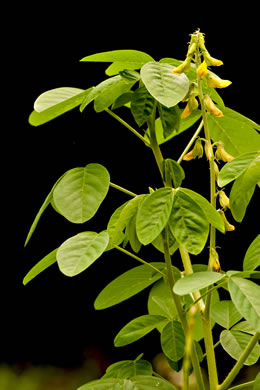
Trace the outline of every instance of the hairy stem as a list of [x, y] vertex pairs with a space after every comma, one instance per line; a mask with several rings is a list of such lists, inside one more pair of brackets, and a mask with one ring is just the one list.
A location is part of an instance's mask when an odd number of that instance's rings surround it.
[[239, 359], [234, 366], [226, 378], [216, 389], [219, 390], [224, 390], [228, 389], [230, 385], [238, 374], [245, 362], [251, 352], [260, 339], [260, 332], [256, 332], [256, 333], [251, 340], [241, 355]]

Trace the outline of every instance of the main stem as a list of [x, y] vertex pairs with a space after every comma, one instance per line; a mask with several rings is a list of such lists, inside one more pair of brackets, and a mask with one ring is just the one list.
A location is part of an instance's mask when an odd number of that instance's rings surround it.
[[[206, 303], [205, 310], [202, 316], [203, 329], [207, 360], [209, 380], [211, 390], [216, 390], [218, 383], [218, 377], [216, 361], [213, 338], [212, 333], [210, 319], [210, 314], [211, 292], [209, 292], [206, 299]], [[211, 141], [207, 114], [204, 102], [204, 96], [202, 88], [202, 82], [200, 77], [198, 74], [197, 78], [198, 90], [204, 128], [204, 133], [207, 141], [211, 146]], [[214, 159], [209, 157], [210, 179], [210, 202], [213, 207], [216, 208], [216, 199], [215, 194], [216, 190], [215, 185], [215, 180]], [[211, 225], [210, 230], [210, 246], [209, 253], [211, 253], [211, 248], [215, 249], [216, 243], [216, 232], [215, 227]], [[196, 68], [198, 68], [201, 62], [199, 48], [197, 44], [196, 55]]]

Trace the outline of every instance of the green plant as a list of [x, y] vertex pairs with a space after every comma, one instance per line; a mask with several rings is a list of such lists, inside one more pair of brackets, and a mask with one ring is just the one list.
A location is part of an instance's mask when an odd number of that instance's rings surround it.
[[[162, 187], [157, 189], [150, 188], [147, 194], [136, 194], [110, 181], [110, 175], [105, 167], [97, 163], [72, 169], [59, 178], [46, 198], [33, 223], [26, 241], [28, 243], [44, 210], [49, 204], [60, 214], [73, 223], [80, 224], [86, 222], [92, 218], [105, 198], [110, 186], [129, 195], [129, 200], [118, 207], [109, 219], [106, 230], [100, 232], [84, 231], [68, 239], [39, 262], [24, 278], [24, 285], [56, 261], [61, 272], [68, 276], [74, 276], [84, 271], [106, 251], [118, 250], [142, 264], [122, 274], [103, 289], [95, 301], [95, 308], [99, 310], [116, 305], [152, 285], [148, 300], [149, 313], [134, 319], [123, 327], [115, 338], [114, 343], [117, 347], [132, 343], [155, 329], [159, 331], [162, 350], [175, 371], [183, 370], [183, 389], [189, 389], [189, 376], [192, 370], [196, 376], [197, 388], [201, 390], [205, 388], [200, 366], [201, 362], [206, 356], [210, 389], [217, 390], [244, 388], [253, 382], [229, 388], [243, 365], [251, 365], [257, 362], [259, 355], [260, 318], [259, 287], [252, 279], [259, 279], [260, 251], [260, 234], [256, 237], [247, 250], [243, 262], [243, 270], [229, 271], [228, 260], [220, 264], [216, 239], [216, 230], [222, 234], [235, 228], [227, 220], [226, 213], [231, 211], [234, 220], [241, 223], [256, 187], [260, 185], [260, 148], [259, 125], [237, 112], [226, 107], [216, 89], [226, 87], [232, 82], [221, 79], [209, 68], [222, 65], [222, 61], [213, 58], [206, 49], [204, 35], [198, 30], [191, 37], [186, 58], [183, 62], [169, 57], [156, 62], [149, 54], [132, 50], [119, 50], [86, 56], [82, 61], [111, 63], [106, 72], [107, 78], [95, 87], [84, 90], [73, 88], [59, 88], [45, 92], [36, 100], [29, 121], [33, 126], [39, 126], [78, 106], [82, 112], [92, 101], [96, 112], [106, 112], [134, 134], [153, 154], [162, 179]], [[136, 360], [119, 362], [109, 367], [103, 379], [81, 386], [80, 390], [95, 389], [171, 389], [176, 388], [153, 372], [151, 364], [139, 356]], [[210, 200], [190, 189], [181, 186], [185, 175], [182, 162], [201, 158], [205, 155], [209, 165]], [[237, 362], [224, 381], [219, 384], [212, 330], [215, 321], [223, 328], [218, 344]], [[193, 128], [195, 123], [199, 123], [187, 146], [178, 159], [164, 158], [160, 146], [166, 142], [175, 140], [178, 135]], [[150, 245], [162, 255], [163, 262], [147, 262], [137, 255], [143, 245]], [[119, 107], [129, 108], [137, 125], [138, 131], [117, 114]], [[208, 253], [208, 264], [192, 264], [191, 256]], [[183, 271], [174, 266], [174, 258], [176, 250], [181, 254]], [[224, 290], [229, 293], [230, 299], [220, 300], [218, 291]], [[228, 198], [226, 187], [230, 182], [232, 187]], [[203, 339], [205, 347], [205, 354], [200, 343]], [[254, 385], [255, 390], [259, 381], [258, 375]]]

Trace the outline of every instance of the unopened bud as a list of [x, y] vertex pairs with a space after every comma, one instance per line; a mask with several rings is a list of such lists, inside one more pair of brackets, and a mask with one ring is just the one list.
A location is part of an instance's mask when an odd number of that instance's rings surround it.
[[230, 208], [230, 203], [229, 199], [223, 190], [219, 191], [219, 200], [220, 204], [223, 208], [224, 209]]
[[188, 101], [188, 102], [181, 115], [181, 119], [184, 119], [188, 117], [192, 112], [198, 108], [198, 102], [195, 96], [191, 96]]
[[205, 148], [205, 153], [208, 160], [211, 161], [214, 156], [213, 153], [213, 151], [211, 143], [207, 140], [205, 143], [204, 150]]
[[220, 266], [219, 257], [217, 252], [215, 248], [211, 248], [210, 252], [210, 256], [209, 263], [210, 269], [214, 270], [215, 272], [219, 272], [220, 270]]
[[192, 160], [193, 158], [193, 150], [192, 150], [186, 154], [183, 158], [183, 160], [188, 161]]
[[203, 54], [204, 58], [204, 60], [208, 66], [218, 66], [223, 65], [223, 62], [220, 60], [214, 58], [210, 56], [211, 55], [207, 52], [209, 51], [205, 51]]
[[189, 72], [190, 69], [191, 57], [186, 57], [185, 61], [178, 66], [178, 67], [173, 69], [172, 72], [172, 74], [178, 74], [185, 73]]
[[199, 66], [197, 69], [197, 72], [200, 78], [202, 79], [208, 74], [208, 70], [207, 65], [205, 61], [203, 61]]
[[229, 86], [232, 82], [228, 80], [224, 80], [220, 78], [213, 77], [212, 75], [207, 75], [207, 84], [209, 88], [225, 88]]
[[217, 164], [214, 160], [214, 167], [215, 177], [216, 181], [218, 181], [219, 169]]
[[217, 151], [216, 149], [215, 157], [217, 160], [217, 161], [221, 160], [225, 162], [227, 162], [233, 160], [233, 156], [232, 156], [225, 151], [224, 146], [222, 142], [219, 142], [217, 146]]
[[195, 143], [194, 147], [192, 151], [193, 153], [193, 158], [201, 158], [203, 155], [203, 147], [200, 139], [197, 139]]
[[198, 42], [199, 40], [199, 46], [202, 52], [205, 53], [203, 52], [207, 51], [206, 47], [205, 46], [205, 41], [204, 37], [202, 33], [199, 33], [199, 37]]
[[222, 111], [216, 107], [212, 100], [209, 96], [210, 95], [205, 95], [204, 99], [204, 103], [207, 110], [212, 114], [217, 117], [222, 117], [223, 115]]
[[235, 230], [235, 226], [229, 223], [226, 218], [225, 214], [223, 210], [218, 210], [218, 211], [221, 216], [224, 223], [225, 230], [226, 232], [229, 231], [233, 231]]

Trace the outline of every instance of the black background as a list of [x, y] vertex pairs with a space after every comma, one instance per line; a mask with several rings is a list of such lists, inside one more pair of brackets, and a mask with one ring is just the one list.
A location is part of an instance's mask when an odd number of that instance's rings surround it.
[[[28, 124], [28, 117], [39, 94], [49, 89], [64, 86], [87, 88], [104, 80], [106, 64], [80, 63], [81, 57], [98, 52], [119, 49], [137, 49], [148, 53], [156, 60], [165, 57], [184, 58], [190, 34], [198, 28], [206, 34], [206, 45], [212, 56], [223, 60], [224, 66], [216, 70], [222, 78], [233, 80], [232, 86], [220, 92], [227, 106], [244, 114], [257, 122], [259, 107], [259, 47], [258, 26], [254, 18], [257, 9], [245, 10], [236, 3], [236, 10], [228, 10], [222, 5], [217, 6], [210, 3], [177, 6], [171, 2], [161, 3], [138, 4], [122, 3], [118, 6], [105, 4], [59, 6], [54, 4], [29, 8], [18, 6], [15, 10], [6, 10], [6, 25], [4, 33], [2, 83], [2, 216], [1, 263], [1, 338], [0, 361], [10, 363], [28, 361], [69, 366], [80, 364], [86, 347], [95, 346], [103, 351], [107, 359], [135, 358], [140, 352], [146, 352], [145, 358], [150, 359], [160, 350], [157, 336], [151, 335], [129, 347], [115, 350], [112, 339], [123, 325], [133, 318], [146, 313], [146, 292], [113, 308], [97, 313], [93, 308], [93, 301], [102, 288], [115, 277], [138, 263], [115, 251], [107, 253], [86, 271], [75, 278], [68, 278], [61, 274], [55, 265], [26, 286], [21, 285], [23, 277], [34, 264], [69, 237], [83, 230], [104, 230], [111, 212], [128, 198], [112, 188], [95, 217], [83, 226], [72, 225], [49, 207], [43, 216], [28, 246], [23, 248], [26, 235], [35, 215], [55, 181], [68, 169], [94, 162], [102, 163], [110, 173], [112, 181], [138, 193], [147, 192], [148, 186], [162, 186], [151, 152], [129, 132], [105, 113], [95, 114], [90, 105], [82, 115], [76, 110], [36, 129]], [[236, 224], [236, 231], [219, 237], [220, 252], [224, 262], [232, 265], [221, 264], [223, 269], [240, 269], [245, 251], [256, 235], [256, 220], [258, 188], [243, 224]], [[187, 178], [184, 185], [208, 195], [208, 166], [205, 160], [183, 164]], [[178, 159], [189, 137], [183, 135], [163, 148], [164, 156]], [[156, 261], [159, 256], [144, 249], [140, 255]], [[207, 260], [193, 258], [194, 262]]]

